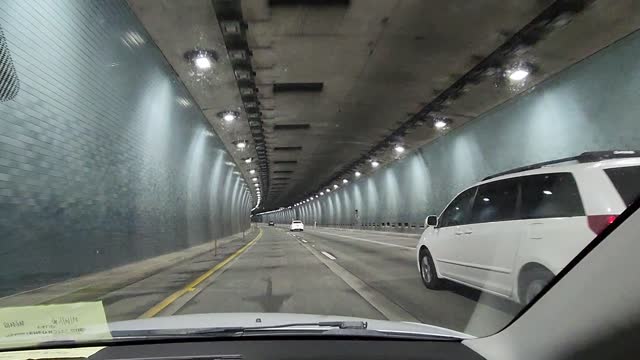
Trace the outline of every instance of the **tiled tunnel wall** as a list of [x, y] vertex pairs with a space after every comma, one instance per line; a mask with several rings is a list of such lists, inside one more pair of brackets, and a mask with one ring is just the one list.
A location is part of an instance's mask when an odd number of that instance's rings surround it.
[[[640, 150], [640, 62], [640, 32], [636, 32], [546, 81], [531, 91], [517, 97], [464, 126], [454, 130], [432, 143], [370, 176], [354, 181], [347, 186], [299, 207], [262, 216], [263, 221], [273, 220], [286, 224], [293, 218], [300, 218], [308, 225], [316, 222], [320, 225], [345, 226], [352, 224], [376, 224], [375, 229], [411, 231], [419, 231], [427, 215], [440, 213], [446, 205], [458, 192], [489, 175], [528, 164], [575, 155], [585, 151], [624, 149]], [[357, 208], [359, 218], [356, 222], [355, 212]]]
[[1, 0], [0, 23], [5, 47], [0, 53], [0, 90], [11, 87], [0, 100], [0, 296], [184, 248], [242, 231], [248, 227], [252, 199], [245, 183], [219, 138], [213, 133], [188, 93], [124, 1], [36, 1]]

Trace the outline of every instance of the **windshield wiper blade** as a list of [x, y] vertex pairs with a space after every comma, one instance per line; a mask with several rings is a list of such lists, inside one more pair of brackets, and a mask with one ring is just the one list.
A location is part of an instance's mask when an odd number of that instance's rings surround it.
[[312, 327], [310, 326], [322, 328], [324, 327], [331, 328], [361, 330], [367, 330], [367, 322], [363, 321], [325, 321], [323, 322], [311, 322], [289, 323], [274, 325], [270, 325], [246, 327], [240, 327], [218, 328], [199, 330], [186, 333], [189, 335], [201, 335], [225, 333], [237, 333], [239, 334], [247, 332], [256, 331], [276, 329], [304, 327], [305, 326]]
[[150, 337], [183, 336], [200, 336], [229, 335], [241, 335], [248, 332], [257, 332], [277, 329], [292, 328], [307, 326], [307, 327], [330, 328], [343, 329], [366, 330], [367, 326], [367, 322], [361, 321], [327, 321], [323, 322], [311, 322], [289, 323], [273, 325], [242, 327], [217, 327], [201, 329], [185, 328], [187, 329], [150, 329], [127, 331], [112, 331], [113, 338]]

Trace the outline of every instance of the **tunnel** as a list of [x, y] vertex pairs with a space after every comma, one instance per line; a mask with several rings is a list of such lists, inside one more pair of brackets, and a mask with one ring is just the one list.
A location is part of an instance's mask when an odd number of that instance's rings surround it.
[[[384, 0], [373, 6], [363, 0], [341, 1], [194, 0], [185, 2], [142, 0], [29, 2], [0, 0], [0, 307], [98, 302], [109, 322], [181, 314], [210, 313], [302, 313], [425, 323], [476, 336], [492, 334], [508, 324], [531, 298], [525, 282], [533, 269], [546, 275], [544, 286], [586, 245], [539, 245], [572, 254], [570, 258], [545, 261], [503, 261], [504, 253], [525, 253], [530, 245], [489, 245], [485, 258], [491, 271], [480, 275], [453, 269], [473, 262], [474, 244], [458, 247], [455, 260], [436, 256], [427, 242], [468, 188], [476, 191], [468, 215], [493, 196], [514, 197], [513, 214], [483, 215], [501, 221], [528, 221], [527, 202], [546, 202], [525, 197], [529, 184], [480, 196], [490, 181], [520, 176], [544, 176], [543, 194], [551, 196], [572, 185], [575, 190], [557, 203], [567, 204], [582, 196], [574, 213], [542, 204], [538, 210], [582, 226], [578, 237], [593, 238], [623, 214], [640, 191], [636, 169], [640, 164], [640, 101], [640, 9], [636, 3], [614, 1], [460, 2], [450, 6], [433, 1]], [[434, 277], [449, 284], [436, 292], [424, 272], [433, 259]], [[597, 169], [600, 173], [588, 181], [578, 178]], [[481, 234], [487, 221], [476, 221], [474, 231]], [[616, 165], [630, 171], [621, 175], [608, 167]], [[526, 235], [546, 230], [527, 225]], [[575, 184], [557, 174], [575, 175]]]

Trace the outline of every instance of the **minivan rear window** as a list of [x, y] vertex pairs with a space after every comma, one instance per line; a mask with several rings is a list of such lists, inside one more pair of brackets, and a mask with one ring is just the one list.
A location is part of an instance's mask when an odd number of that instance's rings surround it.
[[584, 216], [585, 214], [580, 195], [573, 175], [569, 173], [552, 173], [546, 174], [526, 176], [521, 178], [521, 218], [527, 219], [536, 218], [565, 217]]
[[620, 195], [626, 206], [630, 206], [640, 193], [640, 166], [632, 166], [628, 167], [624, 167], [607, 169], [604, 170], [607, 175]]

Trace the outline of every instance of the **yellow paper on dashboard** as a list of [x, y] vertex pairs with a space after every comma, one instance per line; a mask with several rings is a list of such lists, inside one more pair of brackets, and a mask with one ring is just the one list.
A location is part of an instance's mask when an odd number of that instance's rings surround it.
[[0, 348], [27, 346], [32, 346], [40, 343], [54, 341], [67, 341], [82, 342], [111, 339], [110, 333], [103, 306], [101, 302], [78, 302], [80, 303], [0, 308]]

